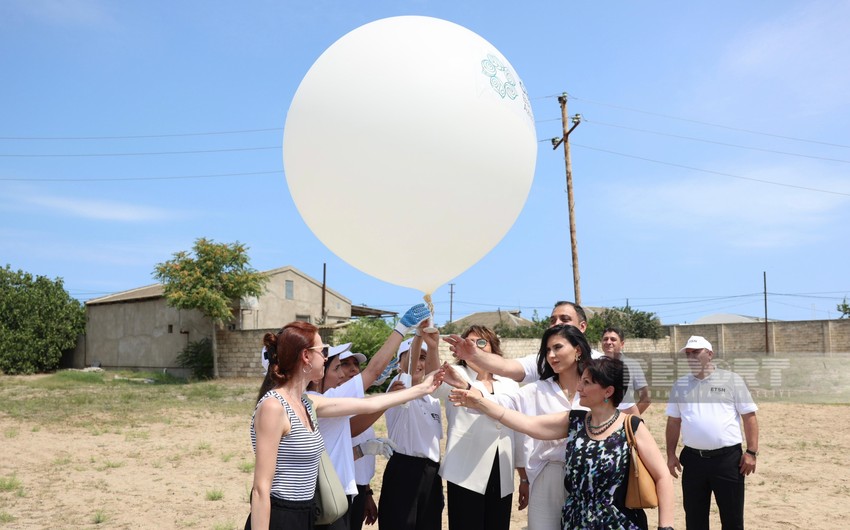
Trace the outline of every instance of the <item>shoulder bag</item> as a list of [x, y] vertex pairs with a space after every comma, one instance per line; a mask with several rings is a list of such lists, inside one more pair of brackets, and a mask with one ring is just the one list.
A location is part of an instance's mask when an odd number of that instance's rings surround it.
[[654, 508], [658, 506], [657, 492], [654, 480], [646, 468], [639, 455], [634, 432], [635, 427], [632, 422], [639, 424], [640, 419], [627, 413], [624, 423], [627, 441], [630, 452], [630, 460], [625, 503], [625, 507], [632, 509]]
[[[315, 525], [329, 525], [342, 517], [348, 509], [348, 500], [340, 480], [333, 466], [327, 450], [323, 450], [319, 462], [315, 496], [315, 515]], [[318, 421], [312, 401], [309, 397], [304, 396], [310, 404], [310, 413], [314, 428], [318, 429]]]
[[324, 449], [319, 463], [315, 497], [316, 507], [315, 525], [327, 525], [333, 523], [344, 515], [348, 509], [348, 500], [339, 478], [334, 468], [328, 453]]

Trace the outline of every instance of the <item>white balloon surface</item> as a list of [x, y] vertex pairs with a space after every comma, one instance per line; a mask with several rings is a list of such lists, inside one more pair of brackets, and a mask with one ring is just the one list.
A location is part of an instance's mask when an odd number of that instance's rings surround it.
[[311, 67], [298, 88], [289, 109], [284, 130], [283, 153], [287, 183], [300, 214], [317, 237], [340, 258], [365, 273], [394, 284], [414, 288], [428, 294], [466, 270], [489, 252], [506, 234], [523, 208], [533, 179], [537, 149], [533, 116], [525, 87], [511, 65], [493, 45], [471, 31], [453, 23], [429, 17], [407, 16], [378, 20], [355, 29], [331, 45]]

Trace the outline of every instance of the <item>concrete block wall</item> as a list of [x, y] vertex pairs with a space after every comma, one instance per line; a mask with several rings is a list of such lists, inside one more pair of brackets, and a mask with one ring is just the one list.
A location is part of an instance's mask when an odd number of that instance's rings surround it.
[[217, 334], [218, 364], [220, 377], [255, 377], [260, 378], [265, 374], [261, 362], [262, 341], [263, 335], [268, 331], [275, 330], [244, 330], [230, 331], [218, 329]]
[[[763, 323], [739, 323], [731, 324], [670, 326], [670, 336], [658, 340], [646, 339], [626, 339], [626, 353], [649, 364], [654, 359], [678, 359], [677, 353], [691, 335], [702, 335], [713, 344], [718, 359], [733, 358], [739, 354], [757, 354], [764, 357], [765, 336]], [[791, 354], [809, 356], [830, 356], [850, 354], [850, 319], [841, 320], [815, 321], [771, 322], [768, 327], [771, 355]], [[260, 359], [263, 333], [276, 330], [218, 330], [219, 372], [222, 377], [251, 377], [264, 375]], [[539, 346], [539, 339], [518, 339], [502, 338], [501, 345], [506, 358], [516, 358], [537, 353]], [[454, 363], [448, 344], [440, 342], [440, 360]], [[331, 337], [322, 337], [333, 344]]]

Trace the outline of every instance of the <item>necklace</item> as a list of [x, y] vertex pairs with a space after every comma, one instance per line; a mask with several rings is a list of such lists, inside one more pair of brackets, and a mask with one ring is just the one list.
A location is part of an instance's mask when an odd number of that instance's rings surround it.
[[557, 383], [559, 387], [564, 394], [568, 401], [571, 401], [570, 393], [567, 385], [562, 385], [560, 381], [561, 380], [557, 380]]
[[618, 418], [620, 413], [618, 409], [617, 408], [609, 419], [598, 425], [592, 425], [592, 413], [588, 412], [587, 417], [586, 424], [588, 432], [593, 435], [600, 435], [610, 427]]

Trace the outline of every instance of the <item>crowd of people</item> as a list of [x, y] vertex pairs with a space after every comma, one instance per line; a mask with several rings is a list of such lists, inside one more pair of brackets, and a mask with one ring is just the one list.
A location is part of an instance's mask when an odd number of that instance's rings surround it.
[[[639, 456], [651, 476], [658, 496], [657, 529], [672, 530], [674, 509], [673, 478], [681, 477], [686, 528], [708, 528], [712, 493], [716, 499], [723, 528], [743, 528], [744, 477], [755, 471], [758, 448], [757, 408], [740, 376], [714, 367], [712, 345], [703, 337], [691, 337], [682, 350], [691, 372], [674, 382], [667, 405], [666, 460], [641, 416], [651, 404], [650, 390], [639, 363], [623, 354], [625, 337], [617, 327], [603, 330], [600, 353], [591, 348], [584, 334], [588, 322], [583, 308], [571, 302], [557, 302], [537, 352], [514, 360], [504, 356], [499, 337], [485, 326], [471, 326], [459, 335], [438, 336], [429, 325], [430, 311], [422, 304], [409, 308], [379, 350], [370, 357], [351, 350], [351, 344], [327, 346], [313, 324], [295, 321], [264, 337], [263, 359], [266, 370], [249, 430], [256, 457], [248, 528], [264, 528], [356, 530], [376, 522], [380, 530], [438, 530], [446, 510], [449, 530], [509, 530], [517, 490], [516, 508], [528, 512], [528, 530], [645, 529], [650, 526], [645, 511], [625, 506], [630, 458], [625, 423], [630, 422]], [[348, 499], [349, 510], [330, 525], [315, 525], [315, 491], [320, 455], [327, 450]], [[371, 485], [378, 455], [388, 458], [377, 503]], [[456, 362], [440, 363], [439, 340], [447, 342]], [[383, 414], [388, 436], [377, 437], [372, 426]], [[387, 391], [366, 397], [368, 388], [389, 380]], [[446, 432], [445, 450], [441, 455], [441, 438]], [[680, 436], [684, 447], [676, 454]]]

